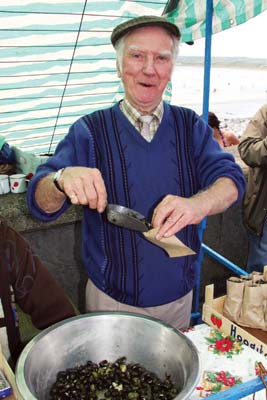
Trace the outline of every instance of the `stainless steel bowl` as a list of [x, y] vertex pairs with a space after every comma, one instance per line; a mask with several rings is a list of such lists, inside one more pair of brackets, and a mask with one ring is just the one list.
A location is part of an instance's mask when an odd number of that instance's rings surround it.
[[16, 382], [19, 390], [24, 400], [48, 400], [51, 386], [55, 382], [57, 373], [68, 368], [83, 364], [90, 360], [94, 362], [99, 362], [104, 359], [113, 362], [119, 357], [126, 356], [129, 363], [139, 363], [163, 379], [166, 373], [170, 374], [175, 384], [182, 388], [181, 392], [176, 396], [175, 400], [188, 399], [198, 382], [200, 373], [200, 361], [196, 347], [185, 335], [158, 320], [131, 313], [104, 312], [88, 314], [68, 319], [45, 330], [34, 338], [24, 349], [18, 361], [16, 369]]

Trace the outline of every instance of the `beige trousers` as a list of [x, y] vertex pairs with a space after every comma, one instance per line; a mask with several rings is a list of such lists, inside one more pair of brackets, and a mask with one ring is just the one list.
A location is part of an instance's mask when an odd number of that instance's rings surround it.
[[88, 280], [86, 288], [86, 312], [112, 311], [132, 312], [159, 319], [177, 329], [188, 328], [190, 324], [190, 316], [191, 312], [193, 291], [192, 290], [183, 297], [175, 301], [161, 306], [141, 308], [142, 307], [136, 307], [121, 303], [115, 300], [100, 290], [93, 284], [91, 280]]

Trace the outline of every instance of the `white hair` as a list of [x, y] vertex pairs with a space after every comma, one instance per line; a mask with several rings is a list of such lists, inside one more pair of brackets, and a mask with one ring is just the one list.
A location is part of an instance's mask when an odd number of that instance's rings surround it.
[[[117, 68], [121, 73], [122, 71], [123, 65], [122, 67], [122, 62], [124, 51], [125, 41], [127, 37], [131, 32], [129, 32], [123, 36], [119, 39], [117, 41], [115, 45], [117, 64]], [[168, 32], [170, 35], [173, 41], [172, 55], [173, 65], [175, 64], [176, 59], [179, 52], [179, 44], [180, 42], [178, 38], [174, 35]]]

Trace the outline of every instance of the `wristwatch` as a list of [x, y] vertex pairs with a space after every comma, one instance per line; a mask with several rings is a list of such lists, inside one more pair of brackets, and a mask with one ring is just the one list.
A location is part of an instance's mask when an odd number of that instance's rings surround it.
[[59, 182], [58, 182], [65, 168], [62, 168], [57, 171], [56, 172], [53, 178], [53, 182], [57, 189], [61, 192], [65, 194], [64, 190], [60, 187]]

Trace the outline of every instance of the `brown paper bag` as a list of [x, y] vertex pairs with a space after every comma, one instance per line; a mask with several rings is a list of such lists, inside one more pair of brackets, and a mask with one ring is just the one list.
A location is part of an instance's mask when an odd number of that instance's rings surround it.
[[235, 277], [230, 277], [227, 281], [227, 294], [225, 299], [223, 311], [223, 315], [232, 321], [238, 323], [240, 315], [243, 299], [244, 288], [245, 286], [245, 281], [239, 278]]
[[162, 248], [167, 252], [170, 257], [179, 257], [191, 255], [195, 254], [195, 252], [188, 247], [183, 243], [174, 235], [168, 238], [163, 238], [160, 240], [156, 240], [156, 236], [158, 229], [159, 228], [155, 228], [143, 233], [143, 235], [151, 242]]
[[244, 280], [245, 285], [253, 283], [252, 278], [249, 276], [240, 275], [240, 278], [243, 282]]
[[252, 283], [259, 284], [263, 281], [264, 281], [264, 277], [263, 273], [257, 271], [253, 271], [249, 276], [252, 281]]
[[242, 306], [240, 316], [238, 323], [241, 325], [249, 327], [261, 329], [265, 330], [265, 314], [264, 289], [262, 285], [249, 284], [244, 287], [244, 294]]

